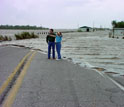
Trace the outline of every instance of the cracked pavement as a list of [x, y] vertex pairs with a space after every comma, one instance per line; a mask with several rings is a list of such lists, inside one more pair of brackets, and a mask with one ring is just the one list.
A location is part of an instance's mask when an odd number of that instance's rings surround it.
[[32, 62], [25, 77], [22, 85], [18, 93], [14, 103], [12, 107], [123, 107], [124, 105], [124, 100], [123, 102], [124, 96], [124, 92], [112, 82], [112, 81], [105, 77], [103, 77], [98, 73], [94, 71], [87, 68], [83, 68], [70, 62], [63, 60], [59, 61], [53, 60], [49, 60], [47, 59], [47, 55], [42, 54], [38, 52]]
[[[19, 90], [13, 105], [13, 107], [124, 107], [124, 92], [109, 79], [100, 75], [98, 72], [92, 70], [87, 68], [83, 68], [78, 65], [72, 63], [65, 60], [55, 61], [57, 60], [48, 60], [46, 55], [43, 54], [38, 52], [31, 63], [31, 64], [24, 79], [21, 87]], [[1, 58], [3, 63], [1, 63], [1, 71], [0, 80], [3, 81], [7, 77], [9, 73], [19, 61], [29, 50], [26, 50], [22, 48], [18, 48], [12, 47], [11, 48], [7, 47], [8, 48], [0, 48], [0, 50], [2, 50], [0, 55], [2, 56]], [[2, 75], [5, 73], [2, 70], [3, 67], [8, 73], [6, 71], [6, 75]], [[15, 62], [11, 64], [10, 63], [13, 61]], [[8, 64], [10, 65], [6, 66]]]

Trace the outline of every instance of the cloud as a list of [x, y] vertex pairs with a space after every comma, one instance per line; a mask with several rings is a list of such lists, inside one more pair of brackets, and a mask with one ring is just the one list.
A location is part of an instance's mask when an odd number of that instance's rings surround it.
[[124, 1], [122, 0], [79, 0], [0, 0], [0, 24], [22, 24], [39, 25], [43, 24], [42, 25], [47, 27], [64, 28], [72, 28], [77, 27], [78, 22], [81, 26], [84, 25], [92, 26], [92, 23], [95, 22], [95, 25], [99, 27], [101, 25], [105, 25], [106, 27], [110, 27], [111, 21], [115, 19], [119, 20], [123, 20], [124, 18], [124, 17], [123, 13], [124, 9], [123, 5]]

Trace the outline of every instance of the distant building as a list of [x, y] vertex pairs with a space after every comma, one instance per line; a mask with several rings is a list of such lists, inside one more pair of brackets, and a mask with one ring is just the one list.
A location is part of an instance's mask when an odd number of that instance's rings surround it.
[[92, 32], [93, 30], [93, 28], [86, 26], [82, 26], [84, 27], [81, 27], [77, 30], [84, 32]]
[[122, 38], [124, 38], [124, 28], [114, 28], [113, 31], [113, 37]]

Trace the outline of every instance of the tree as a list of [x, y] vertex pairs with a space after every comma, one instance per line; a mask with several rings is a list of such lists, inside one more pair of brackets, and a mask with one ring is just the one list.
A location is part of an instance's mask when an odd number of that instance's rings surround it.
[[113, 28], [124, 28], [124, 21], [117, 22], [116, 20], [113, 20], [112, 23]]
[[117, 27], [118, 28], [124, 28], [124, 21], [120, 21], [122, 22], [118, 22]]
[[117, 24], [116, 20], [113, 20], [112, 23], [113, 28], [114, 28], [118, 25]]
[[34, 26], [26, 25], [14, 25], [16, 26], [10, 25], [0, 25], [0, 29], [29, 29], [27, 30], [32, 29], [34, 30], [41, 29], [39, 30], [43, 29], [47, 29], [49, 28], [41, 27]]

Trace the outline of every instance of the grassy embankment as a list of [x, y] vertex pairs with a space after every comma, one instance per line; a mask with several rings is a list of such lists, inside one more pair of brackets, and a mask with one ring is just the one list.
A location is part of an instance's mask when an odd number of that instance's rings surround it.
[[28, 39], [35, 38], [39, 38], [39, 36], [34, 34], [34, 32], [31, 33], [27, 32], [23, 32], [20, 34], [15, 34], [16, 41], [17, 40]]
[[10, 37], [0, 35], [0, 41], [11, 41], [13, 39]]
[[[29, 39], [34, 38], [39, 38], [39, 36], [34, 34], [34, 32], [31, 33], [27, 32], [23, 32], [19, 34], [15, 34], [16, 41], [17, 40]], [[13, 39], [10, 37], [0, 35], [0, 41], [11, 41]]]

